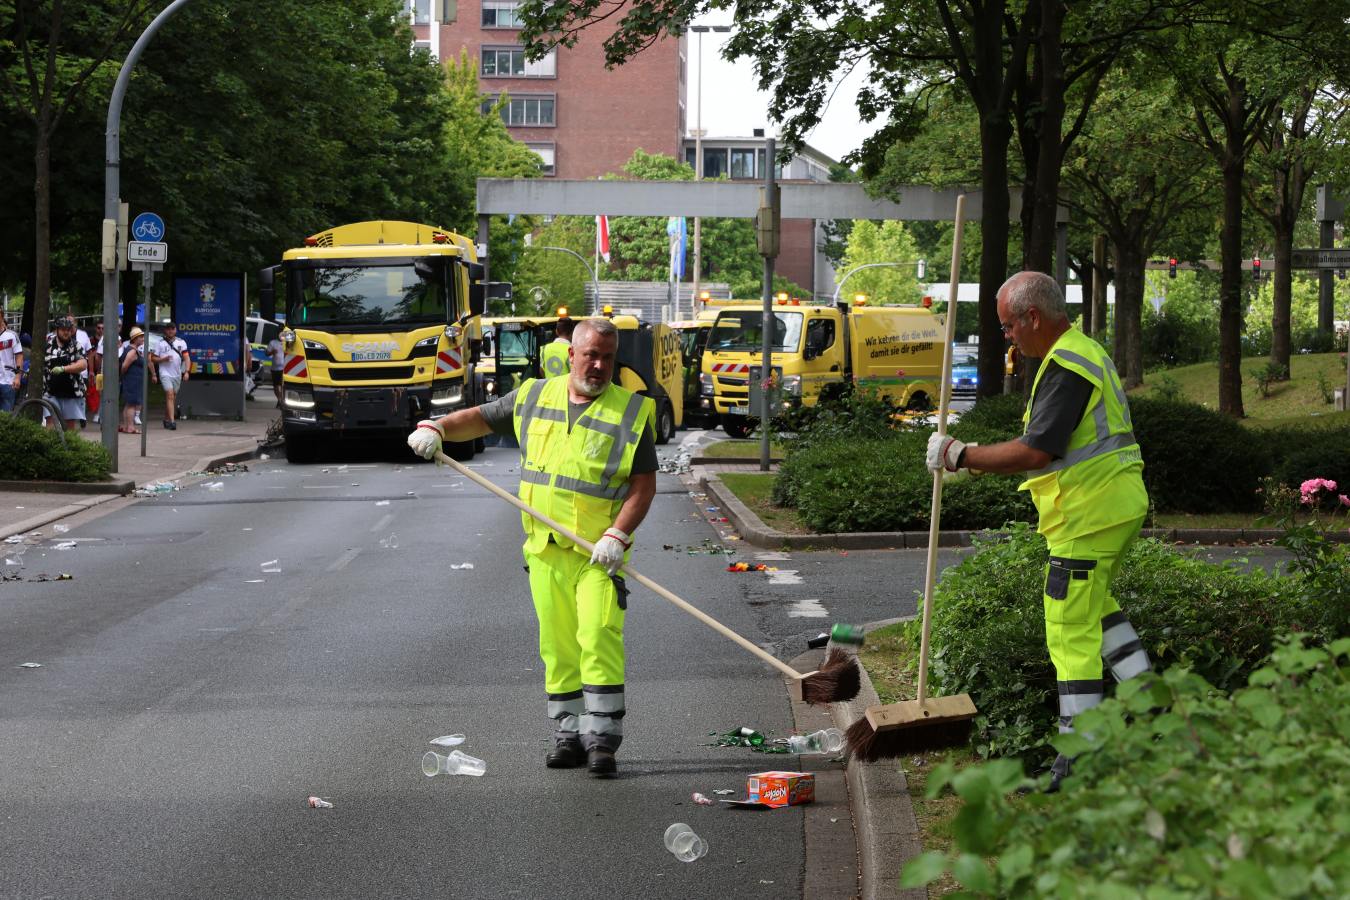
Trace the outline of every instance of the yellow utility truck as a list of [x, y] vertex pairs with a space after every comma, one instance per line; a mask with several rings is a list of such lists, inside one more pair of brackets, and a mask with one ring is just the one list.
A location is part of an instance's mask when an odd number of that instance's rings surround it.
[[[304, 246], [285, 251], [281, 263], [260, 272], [262, 317], [273, 318], [279, 292], [286, 323], [279, 336], [284, 346], [282, 420], [287, 456], [294, 461], [308, 460], [341, 438], [374, 436], [403, 437], [421, 420], [480, 403], [474, 369], [481, 349], [481, 317], [487, 299], [474, 244], [466, 237], [434, 226], [400, 221], [369, 221], [334, 227], [304, 239]], [[447, 453], [460, 460], [471, 459], [481, 442], [447, 443]]]
[[703, 410], [700, 404], [700, 375], [702, 368], [702, 358], [708, 335], [717, 316], [717, 309], [705, 309], [698, 312], [695, 319], [675, 321], [668, 324], [679, 335], [684, 375], [684, 424], [693, 427], [714, 428], [719, 423], [716, 416]]
[[[944, 320], [925, 306], [809, 305], [779, 302], [771, 308], [771, 412], [782, 412], [795, 405], [814, 406], [825, 391], [838, 390], [848, 383], [878, 388], [899, 407], [920, 408], [936, 405], [940, 396]], [[762, 303], [720, 308], [707, 340], [702, 359], [700, 411], [715, 417], [730, 437], [746, 437], [757, 424], [759, 379], [761, 374], [764, 321]]]

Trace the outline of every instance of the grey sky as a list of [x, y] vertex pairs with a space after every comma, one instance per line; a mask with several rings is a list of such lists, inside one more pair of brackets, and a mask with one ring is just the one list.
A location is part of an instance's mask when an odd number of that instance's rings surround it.
[[[707, 32], [702, 35], [702, 76], [708, 88], [702, 95], [702, 124], [709, 137], [750, 135], [753, 128], [766, 128], [768, 134], [776, 134], [775, 127], [767, 119], [768, 95], [756, 90], [752, 63], [746, 59], [731, 64], [720, 57], [728, 33]], [[861, 71], [855, 71], [839, 85], [821, 122], [806, 141], [835, 160], [854, 150], [879, 127], [878, 123], [861, 123], [853, 100], [865, 77]], [[698, 54], [699, 50], [699, 34], [689, 34], [689, 74], [688, 127], [694, 130], [699, 114]], [[717, 19], [697, 19], [696, 24], [725, 24]]]

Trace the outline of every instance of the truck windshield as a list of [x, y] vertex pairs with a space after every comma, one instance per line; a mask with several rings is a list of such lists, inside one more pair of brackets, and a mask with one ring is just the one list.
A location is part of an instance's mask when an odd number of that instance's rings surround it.
[[399, 326], [449, 322], [449, 304], [440, 268], [424, 263], [401, 262], [395, 265], [335, 266], [300, 269], [291, 283], [297, 285], [289, 321], [300, 326]]
[[497, 333], [496, 355], [499, 363], [503, 365], [524, 365], [529, 363], [533, 349], [532, 333], [527, 329], [511, 330], [499, 325]]
[[[763, 315], [756, 312], [724, 312], [718, 316], [709, 336], [707, 345], [708, 349], [719, 351], [756, 351], [763, 347]], [[777, 352], [795, 351], [799, 345], [803, 321], [802, 313], [774, 312], [773, 317], [773, 332], [771, 336], [771, 350]]]

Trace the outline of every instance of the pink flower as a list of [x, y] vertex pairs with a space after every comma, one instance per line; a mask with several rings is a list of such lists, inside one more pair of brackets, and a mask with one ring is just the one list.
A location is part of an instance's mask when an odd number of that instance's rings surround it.
[[1314, 501], [1318, 492], [1324, 489], [1329, 492], [1334, 492], [1337, 488], [1337, 483], [1329, 479], [1313, 478], [1302, 483], [1300, 487], [1301, 502], [1305, 505], [1311, 505]]
[[1350, 507], [1350, 497], [1344, 494], [1340, 494], [1338, 498], [1341, 504], [1345, 506]]

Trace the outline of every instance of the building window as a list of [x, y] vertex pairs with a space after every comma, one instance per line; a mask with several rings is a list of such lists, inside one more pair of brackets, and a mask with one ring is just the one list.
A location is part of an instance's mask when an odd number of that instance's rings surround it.
[[514, 0], [486, 0], [482, 5], [482, 28], [520, 28], [519, 3]]
[[425, 51], [430, 54], [431, 48], [430, 41], [424, 40], [417, 40], [413, 42], [413, 48], [414, 52], [419, 51]]
[[690, 145], [685, 147], [685, 163], [692, 169], [696, 169], [696, 149], [694, 145]]
[[548, 176], [556, 175], [556, 145], [552, 143], [537, 143], [527, 142], [526, 147], [540, 157], [540, 174]]
[[759, 174], [756, 168], [756, 151], [752, 149], [731, 149], [730, 154], [730, 178], [735, 179], [754, 179]]
[[[502, 106], [500, 113], [504, 123], [509, 126], [542, 126], [551, 127], [556, 125], [555, 114], [555, 95], [524, 95], [511, 97], [506, 105]], [[497, 101], [497, 97], [491, 96], [484, 100], [482, 107], [484, 113], [490, 112]]]
[[725, 175], [728, 171], [727, 148], [709, 148], [705, 147], [703, 151], [704, 156], [702, 177], [712, 179]]
[[413, 16], [413, 23], [417, 25], [425, 25], [430, 23], [430, 18], [431, 0], [410, 0], [410, 5]]
[[482, 47], [480, 53], [480, 74], [486, 77], [502, 78], [507, 77], [542, 78], [556, 78], [556, 51], [550, 51], [546, 57], [537, 61], [527, 61], [522, 47]]

